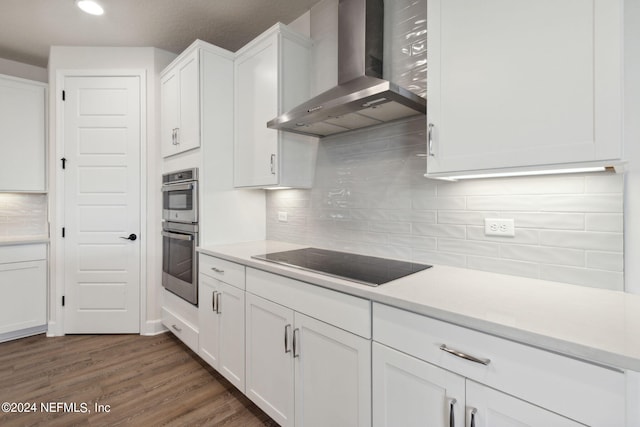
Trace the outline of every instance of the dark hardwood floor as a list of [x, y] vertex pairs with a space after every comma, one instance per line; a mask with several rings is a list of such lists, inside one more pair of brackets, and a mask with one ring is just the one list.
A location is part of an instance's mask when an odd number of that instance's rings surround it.
[[[41, 335], [0, 344], [0, 403], [8, 402], [23, 413], [5, 412], [5, 404], [0, 414], [0, 426], [162, 426], [278, 426], [274, 422], [228, 382], [173, 336], [169, 333], [151, 337], [135, 335], [73, 335], [51, 338]], [[35, 403], [36, 412], [23, 412], [25, 403], [32, 409]], [[103, 405], [103, 412], [96, 412], [96, 405]], [[51, 411], [44, 411], [43, 405]]]

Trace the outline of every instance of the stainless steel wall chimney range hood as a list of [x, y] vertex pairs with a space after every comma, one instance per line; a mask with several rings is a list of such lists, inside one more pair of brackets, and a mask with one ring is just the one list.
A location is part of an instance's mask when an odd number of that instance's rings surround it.
[[322, 137], [378, 124], [420, 114], [426, 114], [426, 100], [412, 92], [382, 78], [383, 62], [383, 48], [384, 6], [383, 0], [340, 0], [338, 16], [338, 86], [319, 95], [267, 123], [268, 128]]

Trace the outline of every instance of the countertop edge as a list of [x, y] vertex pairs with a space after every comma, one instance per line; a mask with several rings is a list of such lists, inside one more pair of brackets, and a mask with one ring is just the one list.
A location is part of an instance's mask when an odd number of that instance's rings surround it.
[[578, 342], [539, 333], [518, 327], [490, 321], [462, 313], [414, 302], [405, 298], [387, 295], [373, 291], [377, 289], [339, 279], [331, 278], [314, 273], [263, 261], [230, 254], [223, 251], [199, 247], [197, 252], [282, 276], [330, 289], [347, 294], [367, 299], [375, 303], [383, 304], [498, 337], [594, 364], [617, 370], [631, 370], [640, 372], [640, 359], [635, 357], [583, 344]]

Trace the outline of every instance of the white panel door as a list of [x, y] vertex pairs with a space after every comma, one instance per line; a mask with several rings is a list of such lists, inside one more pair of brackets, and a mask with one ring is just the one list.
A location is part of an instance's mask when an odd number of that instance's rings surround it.
[[399, 426], [408, 427], [439, 426], [464, 427], [465, 389], [465, 378], [380, 344], [373, 342], [372, 347], [372, 377], [373, 427], [390, 427]]
[[294, 375], [291, 334], [293, 325], [293, 310], [266, 300], [250, 293], [246, 293], [246, 395], [281, 426], [286, 427], [294, 425]]
[[369, 340], [296, 312], [295, 317], [295, 343], [294, 347], [295, 373], [295, 404], [296, 426], [312, 427], [339, 426], [366, 427], [371, 426], [371, 344]]
[[540, 426], [551, 427], [576, 427], [584, 425], [537, 406], [469, 380], [466, 381], [467, 413], [468, 424], [477, 427], [536, 427]]
[[198, 354], [215, 369], [219, 370], [220, 336], [220, 320], [216, 308], [216, 297], [220, 290], [220, 282], [203, 274], [199, 274], [199, 293], [198, 297], [199, 301], [198, 308], [199, 334], [199, 349]]
[[140, 233], [140, 167], [141, 121], [140, 78], [133, 76], [111, 77], [68, 77], [65, 81], [66, 100], [64, 104], [64, 150], [67, 161], [64, 173], [64, 196], [66, 236], [64, 240], [65, 266], [65, 333], [139, 333], [140, 255], [140, 240], [127, 240], [127, 236]]

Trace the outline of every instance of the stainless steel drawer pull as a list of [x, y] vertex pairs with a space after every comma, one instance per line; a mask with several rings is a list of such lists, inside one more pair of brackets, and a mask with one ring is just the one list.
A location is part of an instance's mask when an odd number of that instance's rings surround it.
[[217, 314], [221, 314], [220, 307], [220, 300], [221, 292], [218, 292], [216, 295], [216, 312]]
[[427, 141], [428, 139], [427, 149], [427, 153], [429, 157], [431, 157], [435, 156], [434, 152], [433, 151], [433, 132], [434, 124], [430, 123], [428, 125], [428, 134]]
[[183, 330], [177, 326], [174, 324], [173, 323], [172, 328], [178, 332], [180, 332]]
[[449, 427], [455, 427], [454, 404], [455, 405], [457, 402], [458, 401], [454, 398], [449, 401], [450, 408], [449, 409]]
[[224, 270], [213, 267], [210, 269], [215, 272], [220, 274], [224, 274]]
[[490, 359], [485, 359], [477, 358], [475, 357], [453, 349], [448, 348], [445, 344], [440, 345], [440, 349], [448, 353], [461, 358], [477, 363], [484, 365], [488, 365], [490, 363]]

